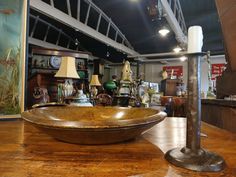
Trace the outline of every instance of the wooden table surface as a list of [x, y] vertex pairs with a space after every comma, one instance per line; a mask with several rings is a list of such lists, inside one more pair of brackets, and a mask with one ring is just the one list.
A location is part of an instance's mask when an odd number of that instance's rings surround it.
[[183, 118], [166, 118], [165, 120], [135, 140], [119, 144], [108, 145], [90, 146], [70, 144], [58, 141], [41, 132], [30, 125], [19, 120], [15, 121], [0, 121], [0, 177], [91, 177], [97, 176], [108, 177], [123, 177], [127, 176], [136, 177], [216, 177], [231, 177], [236, 176], [236, 135], [203, 123], [202, 130], [207, 136], [202, 138], [202, 146], [207, 149], [215, 152], [223, 156], [226, 161], [227, 166], [224, 171], [216, 173], [199, 173], [175, 167], [168, 163], [164, 158], [164, 153], [168, 150], [175, 147], [183, 147], [185, 144], [185, 138], [186, 120]]

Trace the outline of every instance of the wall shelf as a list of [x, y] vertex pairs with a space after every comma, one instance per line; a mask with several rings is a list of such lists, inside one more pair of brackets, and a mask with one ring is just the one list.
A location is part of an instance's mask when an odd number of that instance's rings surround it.
[[[65, 80], [62, 78], [56, 78], [55, 75], [59, 68], [53, 68], [49, 63], [50, 58], [56, 55], [60, 57], [63, 56], [70, 56], [76, 58], [76, 63], [77, 71], [81, 78], [77, 79], [73, 79], [75, 87], [79, 88], [83, 85], [84, 94], [89, 91], [89, 81], [88, 62], [86, 58], [78, 58], [79, 54], [74, 52], [54, 50], [50, 49], [32, 49], [33, 56], [30, 59], [29, 64], [27, 90], [28, 90], [27, 97], [27, 108], [31, 108], [31, 106], [35, 104], [42, 103], [45, 101], [44, 96], [45, 93], [39, 93], [40, 92], [47, 92], [49, 97], [49, 102], [57, 102], [57, 85]], [[35, 92], [38, 92], [38, 97], [35, 97]]]

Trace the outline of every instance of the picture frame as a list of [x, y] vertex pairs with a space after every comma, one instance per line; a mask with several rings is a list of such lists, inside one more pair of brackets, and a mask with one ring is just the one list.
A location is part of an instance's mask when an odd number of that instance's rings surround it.
[[9, 0], [7, 1], [2, 1], [0, 4], [0, 68], [0, 119], [17, 118], [21, 118], [20, 114], [24, 111], [25, 103], [25, 78], [27, 51], [28, 46], [27, 43], [27, 39], [28, 31], [27, 33], [28, 5], [28, 0]]

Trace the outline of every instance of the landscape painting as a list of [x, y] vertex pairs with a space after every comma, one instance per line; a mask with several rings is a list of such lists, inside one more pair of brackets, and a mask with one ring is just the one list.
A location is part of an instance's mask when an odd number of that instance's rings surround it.
[[24, 109], [24, 98], [25, 66], [26, 50], [27, 46], [26, 41], [27, 32], [26, 34], [27, 12], [27, 0], [1, 0], [0, 3], [0, 118], [14, 118], [20, 115], [20, 114]]

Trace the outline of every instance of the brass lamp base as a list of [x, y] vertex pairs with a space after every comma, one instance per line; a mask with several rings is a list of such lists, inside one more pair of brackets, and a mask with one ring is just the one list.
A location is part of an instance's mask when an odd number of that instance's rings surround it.
[[223, 158], [220, 156], [214, 153], [206, 151], [207, 150], [200, 149], [197, 153], [193, 153], [190, 149], [186, 148], [178, 148], [170, 150], [165, 154], [165, 159], [169, 162], [176, 166], [195, 171], [204, 172], [217, 172], [223, 170], [225, 166], [225, 162]]

